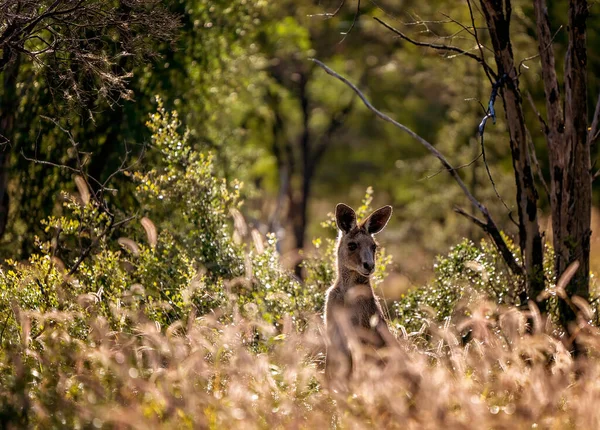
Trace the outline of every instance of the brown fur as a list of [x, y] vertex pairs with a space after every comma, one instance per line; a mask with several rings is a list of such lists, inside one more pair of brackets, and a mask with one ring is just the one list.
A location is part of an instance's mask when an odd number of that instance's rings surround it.
[[383, 313], [370, 282], [370, 276], [374, 270], [376, 246], [373, 236], [384, 228], [391, 215], [391, 207], [387, 206], [377, 210], [358, 226], [356, 222], [356, 216], [353, 210], [346, 205], [340, 204], [336, 208], [336, 221], [340, 231], [337, 247], [337, 277], [335, 283], [327, 292], [325, 311], [325, 321], [328, 340], [326, 371], [328, 378], [349, 376], [353, 366], [353, 356], [358, 352], [376, 354], [378, 349], [387, 345], [392, 337], [385, 321]]

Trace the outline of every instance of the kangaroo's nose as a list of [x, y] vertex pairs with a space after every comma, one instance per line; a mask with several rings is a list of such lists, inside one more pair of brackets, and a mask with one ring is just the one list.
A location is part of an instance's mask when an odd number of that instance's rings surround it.
[[374, 268], [374, 263], [372, 263], [364, 262], [363, 265], [364, 269], [368, 272], [372, 272]]

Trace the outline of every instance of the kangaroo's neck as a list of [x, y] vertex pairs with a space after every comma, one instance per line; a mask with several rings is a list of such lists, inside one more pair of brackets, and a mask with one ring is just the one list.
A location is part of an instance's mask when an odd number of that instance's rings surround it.
[[338, 284], [343, 291], [346, 291], [356, 285], [365, 285], [370, 286], [370, 278], [362, 275], [355, 271], [351, 270], [340, 264], [338, 264], [337, 271], [337, 276]]

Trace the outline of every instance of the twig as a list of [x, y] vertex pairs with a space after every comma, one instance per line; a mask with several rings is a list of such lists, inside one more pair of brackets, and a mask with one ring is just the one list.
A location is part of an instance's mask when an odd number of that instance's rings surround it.
[[494, 191], [496, 195], [508, 212], [509, 213], [509, 217], [514, 224], [518, 226], [518, 224], [512, 217], [512, 212], [500, 195], [498, 191], [487, 162], [484, 141], [484, 134], [486, 123], [490, 117], [495, 125], [496, 119], [495, 109], [494, 106], [499, 90], [506, 82], [507, 75], [504, 74], [493, 84], [488, 105], [488, 109], [479, 126], [478, 130], [480, 137], [480, 143], [485, 169]]
[[[82, 173], [80, 170], [67, 165], [60, 164], [49, 161], [33, 158], [26, 156], [22, 149], [21, 149], [20, 153], [23, 158], [27, 161], [37, 164], [45, 165], [57, 168], [68, 170], [78, 174]], [[103, 185], [98, 181], [90, 176], [90, 180], [91, 179], [99, 185]]]
[[470, 28], [466, 26], [457, 20], [456, 20], [449, 15], [445, 13], [441, 13], [441, 15], [447, 18], [450, 22], [455, 24], [462, 28], [463, 29], [453, 34], [450, 38], [451, 39], [455, 36], [459, 34], [463, 31], [465, 31], [469, 34], [474, 37], [475, 36], [473, 32]]
[[476, 43], [479, 48], [481, 56], [482, 64], [487, 77], [490, 82], [494, 82], [497, 78], [496, 74], [490, 71], [492, 70], [490, 66], [485, 62], [485, 58], [483, 50], [482, 45], [479, 40], [477, 29], [475, 22], [474, 16], [471, 5], [470, 0], [467, 0], [467, 4], [469, 9], [470, 17], [473, 29], [474, 36]]
[[335, 17], [340, 11], [344, 5], [346, 0], [342, 0], [338, 7], [334, 12], [330, 13], [314, 14], [308, 15], [308, 17], [324, 17], [328, 19]]
[[[454, 168], [454, 170], [460, 170], [460, 169], [468, 167], [472, 165], [478, 160], [482, 157], [483, 153], [480, 152], [479, 155], [469, 162], [462, 165], [460, 165]], [[439, 169], [439, 170], [432, 174], [422, 179], [423, 180], [428, 180], [434, 177], [447, 170], [448, 169]]]
[[487, 227], [487, 226], [486, 222], [470, 214], [461, 208], [457, 206], [456, 205], [453, 209], [455, 212], [467, 218], [477, 225], [485, 231]]
[[476, 61], [481, 64], [484, 69], [488, 73], [495, 77], [495, 73], [485, 62], [482, 58], [474, 54], [457, 47], [449, 45], [436, 44], [432, 43], [416, 41], [383, 21], [379, 17], [374, 17], [374, 19], [385, 27], [393, 32], [403, 39], [414, 45], [418, 46], [427, 47], [438, 50], [450, 52], [455, 52], [468, 57]]
[[535, 105], [535, 103], [529, 91], [527, 94], [528, 100], [532, 109], [536, 115], [544, 133], [546, 135], [548, 134], [550, 130], [546, 122], [541, 114]]
[[344, 37], [342, 39], [339, 43], [341, 44], [346, 38], [351, 31], [352, 31], [356, 24], [358, 20], [360, 13], [361, 0], [357, 0], [357, 8], [352, 22], [350, 27], [347, 32], [343, 32]]
[[521, 67], [525, 67], [527, 69], [529, 68], [523, 64], [526, 62], [535, 59], [541, 56], [541, 53], [551, 48], [553, 42], [559, 32], [563, 27], [562, 25], [561, 25], [554, 34], [549, 42], [546, 46], [542, 51], [536, 54], [529, 57], [527, 57], [520, 61], [519, 65], [517, 69], [518, 73], [517, 77], [521, 75], [522, 74]]
[[79, 267], [83, 262], [89, 255], [94, 247], [99, 243], [102, 238], [106, 236], [112, 231], [135, 218], [135, 216], [130, 216], [116, 223], [114, 222], [114, 218], [110, 218], [108, 222], [105, 226], [102, 232], [91, 242], [89, 246], [84, 249], [74, 264], [72, 268], [68, 271], [67, 277], [71, 276], [77, 271]]
[[524, 272], [522, 267], [517, 263], [500, 233], [487, 208], [476, 199], [468, 189], [456, 170], [434, 146], [409, 128], [393, 119], [377, 109], [370, 103], [366, 97], [356, 86], [320, 61], [316, 59], [310, 59], [329, 74], [342, 82], [352, 89], [358, 96], [369, 110], [370, 110], [378, 117], [392, 124], [412, 137], [420, 143], [439, 160], [455, 181], [468, 199], [482, 214], [486, 220], [486, 230], [500, 251], [515, 274], [522, 275]]
[[[107, 188], [107, 184], [116, 174], [121, 173], [137, 164], [143, 156], [143, 150], [137, 160], [128, 167], [126, 165], [130, 152], [126, 147], [126, 153], [121, 161], [121, 165], [115, 172], [111, 173], [103, 183], [92, 177], [87, 174], [85, 167], [86, 162], [81, 158], [82, 154], [87, 155], [79, 150], [79, 144], [75, 140], [71, 132], [62, 126], [56, 119], [44, 116], [43, 118], [50, 121], [58, 128], [66, 134], [73, 148], [77, 167], [73, 167], [48, 161], [27, 157], [21, 150], [21, 155], [28, 161], [39, 164], [65, 169], [77, 174], [85, 182], [85, 186], [91, 191], [90, 196], [92, 196], [94, 203], [100, 211], [108, 216], [108, 220], [100, 233], [93, 239], [89, 245], [84, 248], [81, 239], [84, 225], [80, 225], [79, 234], [81, 253], [67, 274], [68, 277], [74, 274], [83, 262], [90, 254], [93, 249], [103, 238], [122, 225], [136, 217], [134, 216], [129, 217], [115, 223], [115, 216], [110, 210], [107, 203], [104, 199], [104, 193], [112, 189]], [[96, 192], [90, 184], [91, 181], [98, 186]], [[60, 227], [58, 228], [56, 237], [57, 247], [60, 231]], [[45, 296], [42, 283], [38, 281], [39, 285], [42, 290], [42, 294]], [[44, 282], [47, 283], [49, 271]], [[56, 253], [56, 249], [53, 249], [53, 257]]]

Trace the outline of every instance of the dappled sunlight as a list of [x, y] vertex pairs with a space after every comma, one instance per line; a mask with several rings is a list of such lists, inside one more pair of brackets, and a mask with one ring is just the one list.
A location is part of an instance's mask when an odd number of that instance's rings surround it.
[[[600, 398], [599, 366], [600, 343], [597, 330], [581, 320], [578, 340], [588, 349], [588, 355], [572, 358], [561, 341], [546, 324], [528, 326], [529, 313], [484, 302], [475, 302], [469, 309], [470, 316], [458, 318], [439, 326], [433, 321], [425, 333], [400, 335], [396, 344], [379, 352], [385, 366], [362, 360], [356, 350], [354, 373], [349, 381], [325, 381], [323, 370], [324, 345], [321, 320], [312, 317], [300, 330], [288, 319], [278, 330], [260, 320], [247, 319], [236, 313], [233, 319], [225, 322], [217, 314], [198, 317], [192, 313], [162, 330], [142, 315], [121, 310], [131, 322], [131, 331], [114, 332], [103, 317], [83, 317], [90, 330], [85, 342], [73, 336], [69, 326], [83, 315], [18, 311], [22, 341], [5, 348], [5, 353], [16, 368], [14, 384], [30, 381], [24, 393], [2, 391], [3, 403], [17, 411], [27, 407], [30, 422], [43, 427], [64, 426], [72, 428], [125, 426], [129, 428], [233, 428], [242, 425], [246, 428], [335, 427], [420, 428], [463, 428], [477, 423], [477, 428], [564, 428], [594, 428], [600, 425], [600, 415], [596, 406]], [[52, 324], [52, 328], [31, 336], [31, 327]]]

